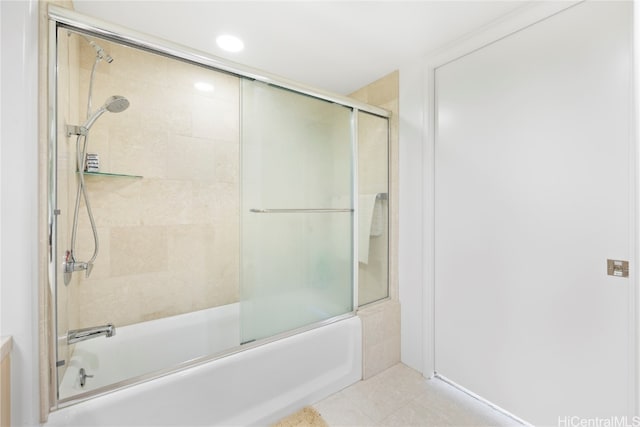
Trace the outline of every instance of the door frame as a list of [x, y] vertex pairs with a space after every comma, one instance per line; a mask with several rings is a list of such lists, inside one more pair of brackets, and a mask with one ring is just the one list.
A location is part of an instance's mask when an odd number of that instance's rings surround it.
[[[500, 19], [451, 45], [445, 47], [428, 56], [424, 62], [425, 70], [421, 84], [426, 90], [426, 102], [422, 107], [424, 111], [423, 131], [424, 145], [422, 162], [423, 168], [423, 266], [422, 271], [423, 295], [421, 311], [423, 320], [422, 353], [422, 372], [425, 377], [432, 378], [436, 375], [435, 346], [435, 160], [436, 125], [437, 119], [435, 85], [435, 72], [437, 68], [505, 38], [584, 2], [574, 1], [567, 3], [563, 2], [526, 4]], [[640, 175], [638, 168], [640, 164], [640, 144], [639, 140], [640, 116], [640, 29], [633, 26], [633, 74], [632, 78], [633, 98], [631, 127], [630, 131], [632, 142], [629, 157], [630, 183], [630, 202], [629, 222], [632, 235], [629, 248], [630, 260], [628, 307], [630, 314], [629, 336], [630, 350], [628, 358], [631, 375], [627, 392], [629, 397], [628, 408], [630, 408], [629, 419], [640, 414], [640, 306], [639, 275], [635, 271], [640, 265], [638, 257], [640, 253], [640, 198], [638, 194]], [[640, 0], [633, 0], [633, 22], [640, 22]]]

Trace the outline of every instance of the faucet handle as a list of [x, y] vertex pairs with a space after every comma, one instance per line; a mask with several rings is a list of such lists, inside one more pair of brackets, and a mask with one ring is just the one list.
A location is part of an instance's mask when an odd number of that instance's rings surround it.
[[85, 264], [85, 276], [87, 279], [90, 275], [94, 266], [95, 265], [91, 262], [89, 262]]
[[93, 375], [88, 375], [85, 370], [84, 368], [80, 368], [78, 376], [79, 378], [80, 386], [83, 387], [85, 386], [86, 382], [86, 378], [92, 378], [95, 376]]

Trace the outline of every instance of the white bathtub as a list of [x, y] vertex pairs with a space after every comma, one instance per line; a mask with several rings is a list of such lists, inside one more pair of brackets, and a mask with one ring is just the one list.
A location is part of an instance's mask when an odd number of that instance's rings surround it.
[[[116, 334], [109, 338], [100, 337], [75, 344], [72, 356], [67, 363], [67, 368], [60, 384], [60, 400], [142, 375], [177, 366], [181, 363], [205, 356], [213, 355], [238, 346], [240, 342], [239, 323], [239, 303], [227, 305], [122, 327], [116, 327]], [[93, 378], [87, 378], [84, 387], [80, 385], [78, 372], [82, 368]]]
[[[166, 376], [125, 388], [52, 412], [46, 426], [197, 426], [236, 426], [267, 425], [305, 405], [313, 403], [360, 380], [362, 368], [361, 325], [358, 317], [351, 317], [321, 327], [183, 370]], [[126, 328], [118, 329], [115, 337], [106, 339], [98, 338], [84, 343], [99, 342], [104, 345], [110, 344], [113, 355], [123, 362], [120, 368], [126, 368], [128, 357], [135, 358], [148, 344], [157, 358], [168, 356], [184, 360], [185, 354], [179, 355], [175, 352], [184, 346], [175, 340], [181, 340], [185, 325], [176, 325], [163, 319], [151, 328], [161, 336], [152, 337], [148, 328], [138, 328], [139, 337]], [[111, 374], [98, 359], [96, 377], [87, 380], [87, 386], [93, 380], [96, 387]], [[87, 353], [82, 361], [80, 352], [77, 359], [72, 358], [67, 373], [76, 368], [75, 377], [80, 364], [90, 362]], [[228, 338], [238, 340], [237, 329], [228, 337], [218, 336], [223, 341]], [[71, 373], [66, 386], [74, 387]], [[113, 345], [118, 336], [123, 347]], [[174, 337], [169, 335], [169, 329], [178, 334]], [[210, 340], [207, 344], [218, 345]]]

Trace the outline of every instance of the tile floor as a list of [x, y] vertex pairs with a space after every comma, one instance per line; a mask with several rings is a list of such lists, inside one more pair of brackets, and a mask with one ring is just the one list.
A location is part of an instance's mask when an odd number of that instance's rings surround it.
[[517, 422], [451, 386], [437, 379], [427, 380], [418, 372], [402, 364], [398, 364], [369, 379], [355, 384], [313, 405], [331, 427], [346, 426], [403, 426], [521, 426]]

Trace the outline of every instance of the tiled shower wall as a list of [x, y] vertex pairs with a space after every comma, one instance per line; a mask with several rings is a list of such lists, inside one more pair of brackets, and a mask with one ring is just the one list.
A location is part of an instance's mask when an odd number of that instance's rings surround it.
[[[105, 113], [90, 130], [88, 152], [98, 154], [101, 172], [133, 175], [125, 177], [85, 175], [85, 181], [99, 234], [100, 248], [92, 274], [87, 278], [80, 271], [69, 287], [77, 320], [68, 327], [88, 327], [110, 322], [119, 326], [231, 303], [238, 301], [239, 236], [239, 79], [233, 76], [100, 40], [96, 40], [114, 59], [113, 63], [100, 62], [97, 67], [92, 96], [94, 112], [112, 95], [126, 96], [131, 106], [121, 113]], [[83, 37], [73, 34], [79, 46], [79, 101], [81, 117], [85, 118], [88, 88], [95, 52]], [[85, 262], [94, 252], [90, 224], [82, 204], [76, 258]], [[69, 161], [65, 172], [73, 176], [74, 188], [68, 188], [66, 222], [70, 226], [75, 193], [75, 161]], [[213, 91], [203, 92], [193, 88], [196, 81], [212, 85]], [[76, 146], [74, 136], [58, 145]]]
[[[398, 245], [397, 235], [398, 223], [398, 122], [399, 100], [399, 73], [396, 71], [358, 90], [350, 96], [361, 101], [387, 109], [391, 112], [390, 123], [389, 162], [389, 265], [389, 299], [380, 303], [370, 305], [358, 311], [363, 323], [363, 379], [369, 378], [400, 361], [400, 305], [398, 299], [398, 280], [397, 267]], [[359, 275], [372, 279], [362, 271], [365, 267], [361, 265]]]
[[[110, 323], [120, 326], [230, 303], [238, 301], [239, 241], [239, 81], [236, 77], [99, 40], [98, 41], [114, 58], [113, 63], [99, 62], [92, 94], [94, 112], [111, 95], [122, 95], [129, 99], [131, 106], [121, 113], [105, 113], [90, 130], [88, 152], [99, 154], [101, 172], [131, 175], [126, 177], [86, 176], [86, 184], [98, 229], [100, 249], [91, 277], [76, 272], [70, 284], [59, 291], [60, 331]], [[359, 311], [364, 321], [365, 378], [399, 361], [399, 306], [397, 300], [397, 285], [392, 255], [390, 267], [390, 300]], [[66, 33], [61, 36], [63, 71], [59, 91], [61, 129], [64, 124], [80, 124], [86, 116], [86, 102], [95, 52], [81, 36]], [[61, 134], [59, 140], [59, 245], [60, 257], [69, 246], [76, 182], [75, 137], [66, 138]], [[397, 149], [397, 72], [358, 91], [353, 97], [391, 110], [391, 166]], [[76, 257], [85, 262], [94, 250], [89, 223], [82, 203]], [[390, 250], [394, 254], [395, 188], [398, 184], [392, 178], [389, 204], [391, 221]], [[376, 250], [376, 244], [387, 246], [387, 238], [372, 243], [370, 265], [384, 264], [385, 251]], [[199, 92], [192, 85], [200, 81], [212, 84], [213, 92]], [[361, 265], [361, 278], [383, 283], [386, 277], [370, 277]]]

